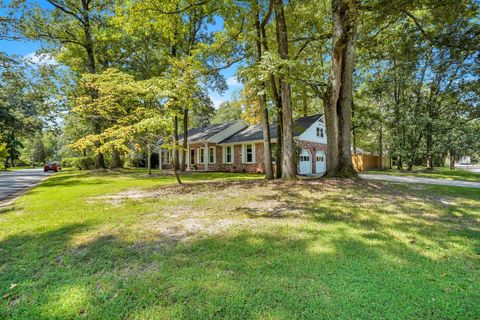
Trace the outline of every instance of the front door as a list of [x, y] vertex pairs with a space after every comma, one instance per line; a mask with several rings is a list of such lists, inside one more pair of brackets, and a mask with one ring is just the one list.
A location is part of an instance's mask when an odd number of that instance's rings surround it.
[[303, 148], [300, 154], [299, 169], [299, 174], [305, 175], [307, 174], [311, 174], [312, 172], [312, 161], [310, 151]]

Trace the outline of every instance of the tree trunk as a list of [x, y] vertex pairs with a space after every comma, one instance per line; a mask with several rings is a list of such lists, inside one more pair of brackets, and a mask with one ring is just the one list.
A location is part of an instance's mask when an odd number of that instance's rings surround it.
[[[265, 176], [267, 180], [271, 180], [274, 178], [273, 174], [271, 154], [271, 143], [268, 112], [266, 101], [266, 85], [264, 81], [261, 81], [260, 86], [260, 91], [263, 92], [259, 95], [257, 94], [260, 109], [261, 117], [261, 121], [263, 129], [264, 162]], [[255, 42], [256, 46], [255, 56], [257, 64], [261, 62], [262, 56], [262, 41], [260, 21], [258, 4], [258, 0], [255, 0], [254, 9], [255, 18], [256, 38]]]
[[[275, 178], [278, 179], [282, 177], [282, 162], [283, 146], [282, 142], [283, 132], [283, 121], [282, 102], [281, 97], [278, 92], [277, 87], [275, 76], [271, 73], [269, 77], [270, 85], [277, 115], [277, 122], [276, 126], [277, 134], [277, 138], [275, 158]], [[260, 26], [261, 32], [262, 45], [265, 52], [269, 52], [268, 41], [266, 33], [265, 25], [263, 22]], [[274, 0], [271, 0], [270, 5], [271, 7]], [[267, 22], [267, 20], [264, 21]]]
[[397, 168], [398, 170], [402, 170], [403, 169], [402, 160], [401, 156], [397, 156]]
[[353, 78], [355, 55], [355, 45], [357, 9], [355, 0], [332, 0], [333, 34], [332, 70], [330, 76], [329, 95], [331, 98], [325, 112], [328, 142], [327, 141], [329, 155], [327, 160], [332, 162], [329, 167], [327, 161], [327, 175], [341, 177], [351, 177], [357, 175], [352, 165], [351, 142], [351, 111], [353, 100]]
[[331, 90], [330, 85], [327, 89], [327, 93], [323, 101], [324, 105], [325, 122], [326, 126], [327, 140], [327, 157], [326, 170], [328, 175], [335, 173], [338, 166], [338, 124], [336, 110], [332, 107], [331, 102], [329, 98], [331, 95]]
[[[91, 29], [89, 11], [90, 13], [89, 1], [85, 0], [81, 0], [82, 7], [83, 11], [83, 28], [85, 39], [85, 46], [84, 46], [87, 56], [87, 69], [89, 73], [93, 74], [97, 73], [95, 58], [94, 43]], [[106, 168], [104, 156], [101, 152], [97, 152], [94, 157], [95, 157], [95, 169], [101, 169]], [[98, 119], [94, 119], [94, 130], [95, 134], [101, 133], [101, 125]], [[93, 99], [98, 99], [98, 92], [92, 89], [91, 95]], [[99, 148], [99, 143], [96, 143], [96, 147]]]
[[152, 174], [151, 161], [152, 152], [151, 149], [151, 145], [149, 142], [147, 145], [147, 161], [148, 175], [150, 175]]
[[307, 94], [306, 89], [307, 88], [303, 87], [302, 92], [302, 109], [303, 117], [307, 117], [308, 115], [308, 107]]
[[123, 166], [123, 165], [120, 153], [116, 148], [112, 148], [112, 163], [110, 167], [113, 169], [116, 168], [122, 168]]
[[275, 163], [276, 168], [275, 173], [275, 178], [279, 180], [282, 176], [283, 151], [283, 141], [282, 143], [283, 137], [283, 114], [281, 104], [277, 108], [277, 136], [276, 151], [275, 158], [276, 156]]
[[427, 170], [433, 170], [434, 166], [433, 161], [433, 154], [432, 150], [433, 146], [433, 138], [432, 127], [431, 123], [428, 123], [426, 127], [426, 150]]
[[[291, 86], [282, 76], [279, 78], [280, 82], [280, 89], [282, 102], [283, 122], [282, 134], [283, 136], [282, 178], [287, 179], [291, 179], [296, 178], [296, 164], [294, 151], [293, 130], [292, 100], [291, 93]], [[274, 8], [276, 20], [276, 31], [278, 52], [282, 60], [289, 60], [287, 27], [284, 12], [284, 5], [283, 0], [274, 0]]]
[[352, 104], [352, 138], [353, 150], [353, 154], [356, 155], [357, 153], [356, 135], [356, 129], [355, 124], [353, 120], [354, 118], [355, 120], [355, 106], [356, 105]]
[[409, 159], [407, 162], [407, 171], [412, 171], [413, 167], [413, 160]]
[[88, 5], [89, 0], [81, 0], [83, 12], [83, 25], [85, 40], [85, 45], [84, 47], [86, 51], [87, 55], [87, 68], [89, 73], [96, 74], [96, 67], [94, 49], [93, 39], [91, 31], [90, 19], [89, 14], [90, 9]]
[[[99, 152], [98, 152], [94, 154], [95, 165], [95, 169], [104, 169], [106, 168], [105, 161], [103, 153]], [[95, 127], [94, 132], [98, 134], [102, 132], [101, 131], [98, 123], [96, 123], [94, 129]], [[94, 143], [96, 149], [100, 147], [100, 142], [98, 141]]]
[[105, 162], [103, 153], [96, 153], [94, 159], [95, 157], [95, 169], [104, 169], [105, 167]]
[[173, 160], [173, 165], [177, 171], [179, 168], [179, 161], [178, 142], [178, 117], [176, 114], [174, 117], [174, 147], [172, 156]]
[[455, 170], [455, 156], [453, 152], [450, 152], [450, 170]]
[[174, 157], [172, 160], [173, 161], [172, 166], [175, 178], [176, 178], [178, 184], [182, 184], [182, 182], [178, 173], [177, 166], [178, 168], [178, 164]]
[[383, 129], [381, 125], [379, 129], [378, 146], [378, 152], [380, 157], [383, 157]]
[[184, 109], [183, 120], [183, 141], [182, 154], [180, 166], [180, 171], [183, 172], [186, 170], [187, 163], [186, 162], [186, 158], [188, 150], [187, 151], [188, 145], [188, 109], [186, 108]]

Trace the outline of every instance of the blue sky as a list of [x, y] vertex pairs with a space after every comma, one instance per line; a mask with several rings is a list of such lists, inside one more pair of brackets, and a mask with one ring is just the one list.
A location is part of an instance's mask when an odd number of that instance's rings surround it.
[[[0, 51], [4, 52], [9, 55], [14, 55], [30, 57], [34, 56], [35, 52], [40, 49], [42, 44], [40, 42], [30, 41], [14, 41], [0, 40]], [[222, 74], [227, 80], [228, 89], [222, 94], [215, 92], [209, 90], [210, 96], [216, 108], [218, 107], [221, 102], [229, 100], [234, 92], [242, 88], [242, 84], [237, 81], [235, 74], [238, 67], [238, 63], [229, 68], [221, 71]], [[45, 0], [40, 0], [35, 2], [39, 4], [43, 7], [50, 7]], [[223, 25], [222, 21], [217, 20], [213, 28], [221, 28]], [[0, 13], [4, 10], [0, 9]]]

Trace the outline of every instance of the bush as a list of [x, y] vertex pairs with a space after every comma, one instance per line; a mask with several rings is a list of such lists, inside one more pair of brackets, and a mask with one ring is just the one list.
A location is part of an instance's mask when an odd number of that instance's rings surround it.
[[[34, 165], [34, 164], [31, 163], [21, 158], [15, 161], [15, 166], [20, 167], [26, 167]], [[43, 166], [44, 163], [40, 163], [39, 165]]]
[[71, 168], [75, 167], [75, 164], [78, 158], [63, 158], [61, 162], [62, 167], [67, 168]]
[[94, 157], [93, 156], [89, 156], [85, 157], [78, 157], [74, 165], [77, 169], [82, 170], [91, 170], [93, 169], [95, 164]]
[[62, 167], [69, 168], [67, 167], [72, 167], [76, 168], [80, 170], [90, 170], [94, 168], [94, 157], [92, 156], [86, 156], [88, 157], [67, 158], [62, 159]]

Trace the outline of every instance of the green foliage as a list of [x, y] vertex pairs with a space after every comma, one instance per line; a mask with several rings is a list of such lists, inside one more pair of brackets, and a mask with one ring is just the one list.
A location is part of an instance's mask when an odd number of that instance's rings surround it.
[[67, 168], [74, 168], [80, 170], [90, 170], [94, 168], [94, 158], [91, 156], [87, 156], [85, 157], [64, 158], [63, 158], [61, 162], [62, 167]]
[[78, 158], [62, 158], [62, 159], [61, 163], [62, 167], [67, 168], [74, 168], [77, 166], [75, 165]]
[[[55, 79], [41, 82], [43, 87], [26, 75], [24, 67], [1, 54], [2, 74], [0, 100], [0, 130], [10, 135], [8, 145], [12, 161], [19, 157], [22, 143], [30, 147], [26, 140], [45, 126], [44, 117], [52, 121], [51, 110], [61, 111], [65, 126], [62, 138], [44, 141], [47, 157], [58, 159], [61, 152], [65, 155], [111, 153], [115, 150], [125, 154], [152, 143], [161, 135], [168, 137], [175, 131], [170, 123], [175, 116], [182, 123], [183, 114], [188, 114], [188, 127], [240, 118], [252, 123], [259, 123], [258, 96], [265, 94], [272, 122], [278, 117], [275, 107], [281, 77], [291, 85], [294, 117], [322, 113], [324, 101], [330, 101], [328, 88], [331, 74], [332, 20], [331, 1], [291, 1], [284, 7], [289, 39], [289, 59], [282, 59], [277, 52], [276, 22], [270, 1], [247, 2], [230, 0], [193, 2], [184, 0], [154, 1], [87, 1], [82, 8], [73, 0], [49, 1], [51, 6], [41, 6], [34, 2], [15, 1], [5, 7], [5, 18], [0, 23], [0, 32], [17, 34], [46, 43], [42, 52], [62, 65], [58, 69], [46, 66], [38, 73], [55, 73]], [[478, 2], [471, 0], [447, 1], [439, 6], [427, 0], [397, 2], [381, 0], [357, 1], [359, 10], [354, 89], [355, 93], [354, 128], [356, 146], [373, 153], [387, 153], [409, 164], [424, 162], [427, 156], [445, 160], [446, 154], [479, 153], [477, 144], [471, 143], [474, 130], [467, 123], [479, 117], [478, 104]], [[245, 85], [241, 98], [221, 106], [215, 115], [207, 89], [223, 92], [227, 85], [220, 71], [240, 60], [238, 76]], [[256, 42], [261, 37], [262, 53], [260, 59], [255, 58]], [[260, 37], [255, 28], [257, 5], [259, 19], [263, 28]], [[156, 119], [164, 126], [146, 127], [154, 121], [142, 119]], [[167, 137], [167, 148], [174, 148]]]
[[[447, 153], [458, 157], [459, 149], [468, 149], [472, 144], [465, 141], [464, 137], [469, 136], [469, 122], [478, 117], [478, 96], [472, 88], [478, 87], [479, 79], [476, 69], [478, 57], [478, 50], [472, 50], [471, 43], [478, 43], [478, 39], [472, 39], [472, 33], [459, 30], [474, 30], [478, 29], [471, 19], [478, 6], [470, 1], [451, 2], [437, 8], [426, 7], [420, 2], [407, 2], [400, 8], [383, 3], [382, 10], [371, 9], [364, 12], [365, 22], [359, 32], [360, 50], [356, 82], [358, 86], [355, 103], [354, 125], [358, 146], [374, 153], [388, 150], [390, 156], [401, 159], [404, 165], [425, 164], [426, 158], [446, 159]], [[372, 2], [374, 8], [381, 3]]]
[[90, 170], [94, 168], [94, 158], [90, 156], [86, 156], [88, 157], [81, 157], [75, 158], [75, 159], [72, 164], [73, 166], [74, 167], [80, 170]]
[[3, 168], [5, 164], [5, 160], [8, 156], [9, 152], [8, 154], [7, 144], [5, 143], [1, 143], [0, 141], [0, 168]]
[[47, 154], [43, 141], [41, 136], [37, 136], [34, 140], [30, 155], [30, 161], [32, 165], [42, 165], [46, 162]]
[[219, 107], [216, 111], [215, 116], [212, 121], [212, 123], [220, 123], [229, 121], [238, 120], [242, 119], [243, 108], [241, 102], [238, 100], [234, 101], [228, 101], [221, 103]]

